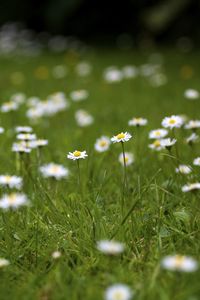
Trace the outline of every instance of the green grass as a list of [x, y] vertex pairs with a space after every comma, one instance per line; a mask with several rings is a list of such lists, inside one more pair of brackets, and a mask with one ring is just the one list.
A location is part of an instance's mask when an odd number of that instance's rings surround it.
[[[111, 49], [98, 49], [80, 56], [74, 52], [63, 55], [52, 55], [48, 54], [35, 58], [14, 57], [10, 58], [0, 58], [0, 98], [2, 103], [8, 100], [13, 93], [20, 91], [28, 96], [38, 96], [44, 99], [48, 95], [57, 91], [64, 91], [68, 96], [70, 91], [83, 88], [87, 89], [90, 95], [87, 101], [79, 103], [71, 103], [71, 108], [52, 117], [42, 119], [38, 124], [32, 125], [37, 136], [49, 140], [49, 146], [44, 149], [42, 163], [59, 162], [70, 169], [70, 178], [58, 182], [41, 178], [38, 169], [38, 163], [35, 151], [31, 153], [29, 162], [24, 171], [24, 185], [23, 190], [28, 196], [32, 204], [30, 207], [8, 212], [1, 211], [0, 228], [0, 256], [10, 260], [10, 266], [1, 270], [0, 291], [0, 299], [38, 299], [42, 300], [73, 299], [102, 300], [104, 291], [109, 285], [120, 282], [129, 285], [135, 292], [135, 299], [142, 300], [195, 300], [200, 299], [199, 271], [190, 274], [169, 272], [160, 268], [160, 261], [163, 256], [174, 253], [187, 254], [199, 260], [200, 198], [198, 193], [182, 193], [181, 186], [189, 181], [199, 181], [199, 167], [194, 168], [191, 176], [175, 174], [176, 156], [172, 149], [173, 158], [166, 156], [167, 152], [155, 153], [148, 148], [148, 131], [160, 127], [161, 119], [172, 114], [185, 114], [190, 118], [199, 119], [199, 101], [186, 101], [183, 96], [184, 90], [188, 88], [199, 88], [200, 72], [198, 66], [200, 62], [199, 53], [181, 54], [174, 50], [163, 50], [164, 62], [164, 70], [168, 80], [167, 84], [156, 88], [152, 87], [143, 76], [113, 84], [107, 84], [102, 78], [103, 69], [110, 65], [123, 66], [127, 64], [139, 65], [147, 62], [148, 54], [136, 52], [123, 52]], [[0, 136], [1, 148], [0, 156], [1, 164], [1, 174], [16, 174], [15, 156], [11, 151], [11, 146], [15, 139], [14, 126], [19, 125], [30, 125], [25, 115], [26, 108], [24, 104], [16, 113], [0, 114], [0, 124], [7, 130]], [[112, 136], [124, 130], [133, 133], [133, 138], [125, 144], [125, 150], [135, 153], [135, 163], [127, 168], [128, 186], [125, 196], [124, 212], [121, 211], [121, 197], [123, 177], [123, 169], [118, 161], [118, 156], [121, 151], [121, 144], [112, 145], [108, 152], [101, 154], [94, 151], [94, 141], [102, 135]], [[192, 149], [184, 143], [184, 137], [189, 135], [189, 131], [178, 129], [177, 133], [180, 162], [191, 165], [194, 158], [200, 155], [198, 144]], [[126, 249], [122, 255], [115, 257], [109, 257], [102, 254], [96, 249], [96, 241], [112, 238], [126, 244]], [[66, 64], [70, 70], [65, 79], [54, 79], [50, 73], [46, 80], [40, 80], [35, 77], [35, 69], [42, 65], [48, 67], [49, 73], [54, 65]], [[67, 153], [76, 149], [87, 150], [88, 158], [80, 163], [81, 175], [82, 193], [80, 194], [78, 185], [76, 163], [66, 159]], [[86, 128], [78, 128], [73, 116], [78, 107], [89, 111], [95, 118], [94, 124]], [[74, 74], [73, 67], [81, 60], [88, 60], [93, 66], [93, 72], [89, 77], [81, 78]], [[128, 128], [127, 121], [134, 116], [146, 117], [149, 121], [148, 126], [139, 130]], [[11, 82], [12, 72], [22, 72], [25, 80], [18, 85]], [[182, 78], [181, 69], [186, 65], [193, 69], [193, 75], [189, 78]], [[52, 252], [58, 249], [62, 252], [61, 258], [55, 262], [51, 256]]]

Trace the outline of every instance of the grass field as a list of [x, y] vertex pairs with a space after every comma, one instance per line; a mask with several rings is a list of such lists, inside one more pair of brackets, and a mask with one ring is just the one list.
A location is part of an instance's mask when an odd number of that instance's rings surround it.
[[[6, 131], [0, 135], [1, 147], [1, 174], [19, 175], [23, 177], [22, 192], [27, 195], [30, 205], [13, 210], [1, 210], [0, 227], [0, 257], [8, 259], [11, 264], [0, 269], [0, 299], [39, 299], [44, 300], [65, 299], [74, 300], [78, 299], [93, 300], [104, 299], [104, 291], [113, 284], [121, 283], [130, 287], [134, 292], [133, 299], [144, 300], [200, 300], [200, 272], [174, 272], [161, 267], [162, 257], [175, 254], [188, 255], [199, 261], [200, 237], [200, 195], [198, 191], [185, 193], [180, 190], [184, 184], [199, 181], [200, 167], [192, 165], [193, 160], [200, 155], [199, 144], [190, 146], [184, 141], [193, 131], [180, 128], [169, 132], [169, 136], [175, 135], [177, 143], [171, 150], [153, 151], [147, 146], [152, 142], [148, 137], [149, 131], [161, 127], [161, 122], [164, 117], [174, 115], [185, 115], [190, 119], [199, 119], [200, 110], [199, 100], [193, 101], [184, 98], [184, 91], [189, 88], [199, 89], [200, 72], [199, 68], [200, 58], [198, 52], [184, 54], [176, 50], [159, 50], [163, 57], [162, 72], [167, 77], [167, 82], [159, 86], [152, 86], [148, 77], [139, 75], [135, 78], [127, 79], [113, 83], [106, 82], [102, 75], [106, 67], [115, 65], [120, 68], [132, 64], [138, 66], [148, 63], [149, 55], [138, 51], [128, 52], [103, 48], [90, 50], [84, 54], [69, 52], [62, 54], [43, 54], [37, 57], [27, 57], [17, 56], [0, 58], [0, 100], [2, 104], [10, 99], [14, 93], [23, 92], [27, 98], [34, 96], [44, 100], [51, 94], [60, 91], [64, 92], [70, 103], [70, 107], [52, 116], [40, 118], [37, 122], [31, 122], [26, 116], [27, 107], [25, 101], [18, 110], [0, 114], [0, 124]], [[110, 137], [127, 130], [134, 137], [124, 144], [125, 150], [133, 153], [135, 157], [134, 163], [127, 167], [127, 184], [124, 185], [124, 169], [117, 159], [122, 150], [120, 143], [112, 144], [109, 150], [99, 154], [94, 148], [95, 140], [103, 135]], [[50, 143], [42, 149], [39, 159], [37, 150], [33, 149], [31, 153], [18, 156], [12, 152], [12, 145], [16, 140], [15, 126], [31, 126], [37, 137], [47, 139]], [[51, 162], [58, 163], [69, 169], [69, 176], [61, 180], [41, 177], [39, 166]], [[97, 242], [105, 239], [119, 241], [125, 245], [124, 252], [119, 255], [107, 255], [96, 249]], [[73, 115], [79, 109], [87, 110], [94, 118], [93, 125], [82, 127], [78, 126]], [[84, 160], [80, 160], [80, 185], [76, 161], [67, 159], [67, 153], [76, 150], [87, 151], [88, 157]], [[80, 77], [74, 71], [74, 67], [81, 61], [88, 61], [92, 66], [92, 72], [88, 76]], [[84, 89], [89, 92], [89, 97], [84, 101], [76, 103], [69, 99], [70, 91]], [[65, 65], [68, 69], [67, 76], [59, 79], [53, 77], [51, 71], [57, 65]], [[128, 127], [128, 121], [133, 117], [148, 118], [148, 124], [143, 127]], [[188, 175], [176, 173], [175, 168], [180, 164], [190, 165], [193, 171]], [[57, 250], [62, 254], [57, 260], [52, 257], [52, 253]], [[1, 195], [12, 192], [6, 187], [1, 187]], [[120, 297], [113, 300], [124, 300]], [[17, 169], [18, 162], [21, 167]]]

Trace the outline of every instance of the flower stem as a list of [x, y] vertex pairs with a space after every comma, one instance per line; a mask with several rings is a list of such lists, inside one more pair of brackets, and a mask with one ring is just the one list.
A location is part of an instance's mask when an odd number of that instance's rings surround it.
[[124, 165], [124, 176], [123, 180], [122, 193], [122, 217], [123, 215], [124, 206], [125, 196], [125, 192], [127, 185], [127, 178], [126, 165], [125, 152], [124, 148], [124, 144], [125, 143], [121, 142], [122, 146], [123, 159]]
[[77, 160], [78, 176], [78, 184], [80, 192], [81, 194], [81, 182], [80, 169], [79, 160]]

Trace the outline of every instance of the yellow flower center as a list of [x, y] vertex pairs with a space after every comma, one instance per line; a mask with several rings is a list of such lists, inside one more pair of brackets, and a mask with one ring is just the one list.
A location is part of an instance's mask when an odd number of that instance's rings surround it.
[[155, 134], [157, 137], [160, 136], [160, 131], [156, 131]]
[[174, 119], [170, 119], [169, 121], [169, 125], [170, 124], [172, 125], [176, 123], [176, 120]]
[[9, 204], [11, 204], [15, 203], [16, 199], [16, 195], [14, 192], [12, 195], [11, 193], [8, 199]]
[[100, 143], [99, 143], [101, 147], [103, 147], [107, 145], [107, 142], [105, 141], [100, 141]]
[[155, 147], [159, 147], [161, 145], [159, 140], [155, 140], [157, 141], [153, 141], [155, 142], [153, 143]]
[[177, 255], [175, 259], [175, 266], [178, 267], [182, 266], [182, 264], [184, 261], [185, 257], [181, 255]]
[[127, 158], [129, 157], [125, 157], [125, 162], [128, 162], [129, 159]]
[[11, 176], [7, 176], [9, 175], [5, 176], [5, 179], [6, 183], [9, 183], [11, 179]]
[[125, 136], [125, 134], [123, 133], [121, 133], [117, 135], [117, 139], [123, 139]]
[[74, 151], [73, 154], [75, 157], [80, 157], [81, 156], [81, 152], [79, 151]]
[[52, 166], [51, 168], [51, 172], [56, 173], [59, 171], [59, 167], [57, 166]]
[[116, 293], [115, 291], [114, 299], [117, 300], [121, 300], [125, 297], [123, 297], [123, 293], [121, 291], [117, 291]]

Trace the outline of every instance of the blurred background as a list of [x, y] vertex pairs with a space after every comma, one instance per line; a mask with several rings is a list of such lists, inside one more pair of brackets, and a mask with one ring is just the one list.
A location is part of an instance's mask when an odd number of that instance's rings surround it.
[[183, 37], [191, 38], [197, 45], [200, 38], [199, 23], [200, 17], [200, 0], [128, 0], [124, 1], [104, 0], [99, 1], [89, 0], [28, 0], [2, 0], [0, 8], [0, 25], [2, 26], [9, 22], [18, 22], [26, 28], [31, 29], [37, 32], [47, 32], [54, 35], [68, 35], [76, 36], [83, 40], [88, 40], [97, 43], [105, 42], [110, 43], [118, 38], [125, 44], [133, 43], [137, 45], [142, 40], [152, 40], [159, 43], [170, 42], [178, 38]]

